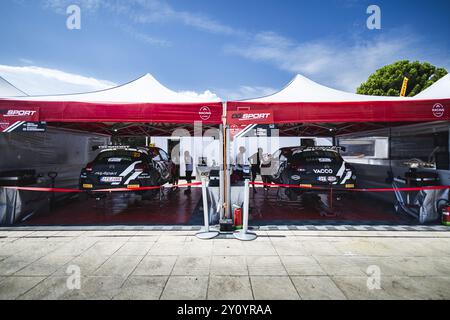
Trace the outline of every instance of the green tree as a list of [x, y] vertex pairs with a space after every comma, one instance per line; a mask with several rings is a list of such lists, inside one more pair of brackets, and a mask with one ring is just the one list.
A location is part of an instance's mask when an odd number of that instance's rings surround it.
[[448, 73], [446, 69], [434, 66], [427, 62], [421, 63], [417, 61], [411, 62], [408, 60], [402, 60], [383, 67], [379, 69], [369, 77], [367, 81], [361, 84], [357, 91], [358, 94], [381, 96], [399, 96], [404, 78], [405, 75], [409, 78], [406, 95], [410, 97], [414, 96], [430, 86]]

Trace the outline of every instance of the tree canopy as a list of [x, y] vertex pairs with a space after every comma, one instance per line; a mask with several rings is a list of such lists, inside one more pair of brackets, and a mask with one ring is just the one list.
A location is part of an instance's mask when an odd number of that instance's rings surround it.
[[409, 78], [406, 95], [410, 97], [414, 96], [430, 86], [448, 73], [446, 69], [437, 67], [427, 62], [422, 63], [418, 61], [411, 62], [408, 60], [401, 60], [383, 67], [379, 69], [369, 77], [367, 81], [361, 84], [357, 91], [358, 94], [381, 96], [399, 96], [401, 89], [404, 77]]

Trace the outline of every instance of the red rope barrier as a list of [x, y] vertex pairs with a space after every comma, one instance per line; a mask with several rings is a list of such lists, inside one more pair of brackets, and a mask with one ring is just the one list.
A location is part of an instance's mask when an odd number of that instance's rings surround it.
[[[85, 190], [64, 188], [53, 188], [31, 187], [22, 187], [6, 186], [2, 188], [9, 189], [26, 191], [41, 192], [70, 193], [95, 192], [93, 193], [108, 192], [128, 192], [139, 191], [156, 190], [164, 186], [155, 186], [131, 188], [122, 188], [100, 189]], [[394, 188], [343, 188], [342, 190], [353, 192], [382, 192], [405, 191], [437, 190], [445, 190], [450, 189], [450, 186], [428, 186], [424, 187], [416, 187]], [[250, 185], [255, 185], [271, 187], [294, 188], [316, 190], [326, 190], [324, 191], [336, 190], [336, 188], [299, 185], [280, 184], [256, 182], [250, 182]], [[191, 183], [167, 186], [170, 187], [180, 187], [197, 186], [201, 185], [201, 182], [197, 182]]]
[[[69, 193], [96, 192], [94, 193], [107, 192], [126, 192], [143, 191], [160, 189], [162, 186], [139, 187], [135, 188], [120, 188], [102, 189], [82, 190], [78, 189], [58, 188], [52, 188], [30, 187], [24, 187], [6, 186], [2, 188], [9, 189], [26, 191], [41, 192]], [[180, 187], [197, 186], [201, 185], [201, 182], [197, 182], [193, 183], [189, 183], [176, 185], [171, 185], [167, 187]]]
[[[383, 192], [404, 191], [410, 191], [433, 190], [443, 190], [450, 189], [450, 186], [427, 186], [425, 187], [417, 187], [395, 188], [343, 188], [342, 190], [353, 192]], [[305, 189], [320, 190], [326, 190], [328, 191], [333, 190], [337, 190], [336, 188], [324, 187], [320, 187], [300, 185], [278, 184], [272, 183], [250, 182], [251, 185], [255, 185], [272, 187], [295, 188]]]

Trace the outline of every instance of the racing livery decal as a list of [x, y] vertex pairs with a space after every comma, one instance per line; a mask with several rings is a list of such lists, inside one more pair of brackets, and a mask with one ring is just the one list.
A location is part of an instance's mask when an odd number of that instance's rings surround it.
[[12, 132], [17, 129], [22, 128], [28, 122], [39, 122], [39, 108], [35, 107], [12, 107], [0, 107], [0, 132], [7, 133]]

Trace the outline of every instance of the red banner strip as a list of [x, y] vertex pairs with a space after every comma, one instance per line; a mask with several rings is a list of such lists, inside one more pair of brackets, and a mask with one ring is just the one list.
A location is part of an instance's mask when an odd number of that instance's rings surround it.
[[[126, 188], [104, 189], [82, 190], [78, 189], [58, 188], [50, 188], [28, 187], [22, 187], [6, 186], [2, 188], [9, 189], [27, 191], [40, 192], [44, 192], [67, 193], [71, 193], [94, 192], [128, 192], [139, 191], [154, 190], [159, 189], [164, 186], [152, 186], [148, 187], [130, 188]], [[167, 186], [170, 187], [182, 187], [197, 186], [201, 185], [201, 182], [196, 182], [194, 183], [190, 183], [175, 185]]]
[[272, 187], [295, 188], [305, 189], [322, 190], [343, 190], [353, 192], [383, 192], [406, 191], [410, 191], [433, 190], [443, 190], [450, 189], [450, 186], [437, 186], [417, 187], [395, 188], [344, 188], [340, 189], [325, 187], [303, 186], [299, 185], [277, 184], [270, 183], [254, 182], [250, 182], [251, 185], [256, 185]]

